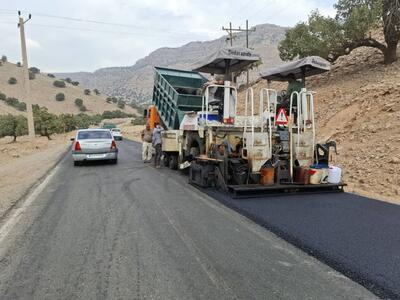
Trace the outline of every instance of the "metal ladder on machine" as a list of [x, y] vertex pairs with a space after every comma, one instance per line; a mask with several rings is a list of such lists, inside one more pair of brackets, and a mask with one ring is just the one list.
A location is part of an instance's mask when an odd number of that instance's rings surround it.
[[[243, 130], [243, 140], [242, 157], [247, 160], [249, 159], [249, 150], [251, 154], [253, 152], [254, 144], [254, 91], [251, 87], [246, 90], [245, 103], [245, 118]], [[249, 146], [247, 134], [248, 132], [247, 126], [248, 118], [248, 103], [250, 99], [251, 105], [251, 132], [250, 130], [251, 135], [250, 140], [251, 140], [250, 147]]]
[[[267, 106], [269, 109], [269, 111], [265, 110], [264, 113], [268, 115], [268, 125], [268, 129], [270, 133], [270, 142], [271, 148], [270, 157], [274, 158], [273, 165], [275, 167], [276, 179], [277, 183], [279, 184], [283, 182], [291, 182], [291, 176], [289, 170], [290, 161], [289, 156], [289, 130], [277, 130], [277, 126], [276, 122], [278, 99], [278, 94], [276, 90], [268, 88], [262, 88], [260, 96], [260, 101], [264, 102], [263, 98], [266, 93], [267, 97]], [[275, 152], [273, 157], [272, 137], [273, 133], [279, 144], [288, 144], [287, 148], [281, 148], [276, 154]], [[283, 151], [283, 153], [279, 152]]]
[[[260, 113], [262, 113], [261, 118], [262, 116], [261, 131], [263, 132], [265, 127], [265, 123], [264, 121], [266, 117], [268, 123], [267, 125], [268, 127], [269, 141], [269, 157], [272, 158], [272, 135], [273, 129], [276, 125], [275, 124], [277, 104], [277, 91], [273, 89], [267, 88], [263, 88], [260, 92]], [[264, 97], [265, 93], [267, 97], [266, 105], [266, 109], [264, 111]], [[271, 100], [272, 97], [272, 102]]]
[[[257, 126], [260, 130], [255, 131], [254, 99], [254, 92], [252, 88], [248, 88], [246, 91], [245, 114], [245, 119], [243, 131], [243, 143], [242, 158], [249, 160], [251, 173], [259, 173], [262, 166], [267, 160], [271, 158], [272, 150], [271, 146], [272, 142], [272, 129], [271, 122], [269, 122], [269, 129], [267, 133], [264, 132], [264, 120], [263, 115], [264, 111], [263, 107], [264, 101], [262, 94], [260, 94], [259, 116], [258, 117]], [[249, 101], [251, 106], [251, 123], [250, 132], [248, 129], [248, 107]], [[266, 103], [268, 111], [270, 107], [269, 96]]]
[[[295, 159], [299, 162], [300, 166], [307, 165], [311, 165], [313, 162], [315, 150], [315, 138], [316, 140], [315, 127], [314, 102], [313, 92], [303, 89], [300, 93], [296, 92], [293, 92], [290, 98], [290, 116], [289, 129], [290, 151], [290, 175], [293, 181], [293, 170]], [[295, 94], [297, 97], [297, 110], [296, 115], [297, 119], [293, 120], [292, 116], [293, 110], [293, 100]]]

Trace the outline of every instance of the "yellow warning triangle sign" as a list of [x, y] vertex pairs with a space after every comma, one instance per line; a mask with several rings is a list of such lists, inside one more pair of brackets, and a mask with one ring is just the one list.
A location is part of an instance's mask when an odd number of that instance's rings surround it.
[[280, 108], [277, 114], [275, 123], [279, 125], [285, 125], [287, 124], [289, 120], [285, 109], [284, 108]]

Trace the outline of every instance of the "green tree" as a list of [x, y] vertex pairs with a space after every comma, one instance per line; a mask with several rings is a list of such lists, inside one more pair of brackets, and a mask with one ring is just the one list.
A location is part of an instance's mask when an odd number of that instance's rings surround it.
[[48, 73], [47, 76], [51, 78], [55, 78], [55, 75], [54, 75], [50, 73]]
[[21, 62], [17, 62], [16, 65], [18, 67], [22, 67], [22, 66]]
[[72, 82], [72, 79], [67, 77], [67, 78], [64, 79], [65, 82], [70, 83]]
[[5, 101], [7, 105], [11, 106], [21, 111], [26, 111], [26, 103], [22, 102], [21, 102], [16, 98], [12, 97], [8, 97], [3, 101]]
[[[317, 55], [325, 58], [332, 62], [336, 61], [341, 56], [346, 55], [356, 48], [365, 46], [378, 49], [384, 54], [384, 62], [388, 64], [394, 62], [397, 58], [396, 51], [400, 36], [400, 9], [398, 0], [339, 0], [335, 6], [337, 13], [335, 18], [327, 17], [323, 16], [317, 11], [312, 12], [307, 22], [298, 23], [294, 28], [290, 29], [286, 32], [285, 39], [281, 41], [279, 46], [280, 56], [283, 60], [291, 60], [297, 57], [303, 57], [311, 55]], [[378, 27], [383, 19], [385, 39], [386, 43], [382, 43], [370, 36], [370, 30]]]
[[28, 132], [27, 125], [27, 121], [25, 117], [20, 115], [16, 116], [9, 114], [7, 115], [0, 116], [0, 137], [10, 136], [13, 137], [13, 142], [15, 142], [16, 141], [18, 136], [26, 135]]
[[13, 85], [17, 83], [17, 79], [14, 77], [10, 77], [8, 81], [9, 84]]
[[387, 47], [384, 53], [385, 55], [385, 63], [390, 63], [397, 60], [397, 46], [399, 42], [400, 38], [400, 0], [383, 0], [382, 10], [383, 10], [382, 16], [383, 20], [385, 41], [387, 45]]
[[138, 118], [134, 118], [131, 120], [131, 124], [134, 125], [145, 125], [147, 121], [146, 120], [144, 117], [136, 117]]
[[4, 63], [8, 61], [7, 56], [3, 55], [2, 54], [1, 61]]
[[62, 88], [66, 87], [66, 85], [64, 81], [60, 80], [56, 80], [53, 82], [53, 86], [57, 87]]
[[29, 80], [32, 80], [36, 78], [36, 77], [35, 73], [34, 73], [30, 71], [29, 72]]
[[76, 127], [77, 121], [77, 117], [72, 114], [62, 114], [59, 116], [59, 120], [62, 126], [62, 131], [65, 132], [69, 132], [73, 130], [77, 129], [77, 125]]
[[55, 97], [56, 101], [64, 101], [65, 99], [65, 94], [63, 93], [57, 93]]
[[11, 97], [7, 97], [5, 101], [7, 105], [9, 105], [15, 107], [18, 105], [19, 101], [17, 98]]
[[103, 120], [104, 119], [122, 118], [134, 117], [134, 115], [133, 114], [129, 114], [124, 112], [120, 110], [116, 110], [114, 111], [104, 111], [101, 116]]
[[100, 91], [97, 89], [93, 89], [93, 91], [96, 95], [100, 95]]
[[5, 101], [7, 97], [6, 96], [5, 94], [0, 92], [0, 100]]
[[16, 107], [17, 109], [21, 111], [25, 111], [27, 110], [27, 106], [25, 102], [19, 102]]
[[80, 107], [81, 106], [83, 105], [83, 100], [79, 98], [76, 98], [74, 102], [76, 106]]
[[86, 106], [85, 105], [81, 105], [80, 107], [79, 105], [79, 110], [82, 112], [86, 112], [87, 110]]
[[88, 89], [85, 89], [84, 92], [85, 95], [90, 95], [91, 93], [92, 92]]
[[35, 107], [34, 111], [33, 112], [34, 116], [35, 128], [35, 132], [40, 135], [42, 136], [46, 136], [50, 141], [51, 139], [51, 135], [55, 134], [56, 133], [62, 132], [63, 126], [63, 125], [55, 114], [52, 114], [48, 112], [47, 108], [42, 107], [40, 108]]
[[121, 100], [118, 100], [118, 105], [117, 103], [118, 108], [123, 109], [125, 108], [125, 102]]
[[73, 81], [70, 83], [74, 86], [78, 86], [79, 84], [79, 82], [77, 81]]
[[39, 74], [40, 73], [40, 69], [39, 69], [35, 67], [31, 67], [30, 69], [29, 67], [29, 71], [33, 73], [34, 74]]

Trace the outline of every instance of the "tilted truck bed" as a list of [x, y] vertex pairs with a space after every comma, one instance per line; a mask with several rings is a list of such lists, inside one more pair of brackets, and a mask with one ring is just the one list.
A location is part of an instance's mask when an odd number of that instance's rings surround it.
[[202, 104], [201, 88], [207, 79], [198, 72], [185, 71], [158, 67], [155, 67], [155, 73], [153, 93], [153, 97], [152, 102], [156, 107], [161, 120], [168, 129], [179, 129], [179, 125], [182, 120], [185, 113], [189, 111], [200, 111]]

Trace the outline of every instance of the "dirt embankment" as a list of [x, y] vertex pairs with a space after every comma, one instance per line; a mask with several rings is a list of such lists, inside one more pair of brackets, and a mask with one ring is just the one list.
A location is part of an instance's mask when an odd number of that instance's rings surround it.
[[36, 183], [42, 177], [43, 177], [65, 152], [70, 144], [70, 138], [74, 133], [55, 135], [51, 141], [44, 137], [38, 137], [34, 140], [30, 140], [26, 137], [19, 137], [17, 142], [11, 143], [12, 138], [0, 138], [0, 217], [28, 191], [30, 187]]
[[[388, 66], [382, 64], [382, 56], [377, 50], [366, 48], [359, 48], [347, 56], [340, 58], [332, 67], [331, 71], [319, 76], [311, 77], [307, 84], [308, 89], [316, 92], [315, 101], [317, 124], [317, 135], [320, 142], [330, 139], [337, 141], [339, 155], [333, 155], [333, 163], [342, 167], [344, 171], [344, 181], [350, 185], [346, 190], [400, 204], [400, 61]], [[260, 88], [266, 86], [266, 82], [262, 81], [254, 86], [256, 100], [258, 97]], [[285, 87], [281, 85], [274, 86], [279, 90]]]

